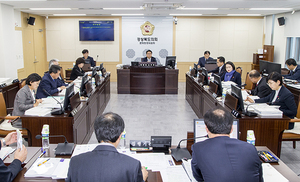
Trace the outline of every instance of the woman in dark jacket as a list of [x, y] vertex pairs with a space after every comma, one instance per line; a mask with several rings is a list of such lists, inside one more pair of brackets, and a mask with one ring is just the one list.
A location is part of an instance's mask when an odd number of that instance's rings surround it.
[[83, 67], [85, 62], [83, 58], [79, 58], [76, 60], [76, 64], [73, 68], [71, 73], [70, 80], [74, 80], [79, 76], [84, 76], [85, 72], [82, 70], [82, 66]]
[[235, 65], [231, 62], [229, 61], [225, 63], [226, 73], [221, 76], [221, 81], [230, 81], [235, 82], [240, 88], [241, 86], [241, 74], [235, 71]]

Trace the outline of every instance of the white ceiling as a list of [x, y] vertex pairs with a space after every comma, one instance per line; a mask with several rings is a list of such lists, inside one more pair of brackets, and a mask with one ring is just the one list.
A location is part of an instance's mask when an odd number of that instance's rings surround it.
[[[295, 11], [300, 10], [300, 0], [232, 0], [228, 1], [222, 0], [153, 0], [149, 1], [143, 0], [30, 0], [32, 1], [24, 0], [10, 0], [6, 1], [0, 0], [0, 3], [13, 6], [16, 9], [28, 13], [44, 16], [51, 16], [54, 14], [85, 14], [88, 16], [109, 16], [112, 14], [142, 14], [145, 16], [167, 16], [171, 14], [176, 14], [176, 16], [180, 16], [180, 14], [202, 14], [202, 16], [227, 16], [227, 14], [261, 14], [261, 16]], [[216, 10], [180, 10], [172, 7], [173, 5], [178, 6], [183, 6], [186, 8], [219, 8]], [[139, 8], [145, 5], [146, 3], [148, 8], [137, 10], [104, 10], [101, 8]], [[29, 10], [29, 8], [73, 8], [70, 10]], [[249, 8], [292, 8], [289, 10], [249, 10]]]

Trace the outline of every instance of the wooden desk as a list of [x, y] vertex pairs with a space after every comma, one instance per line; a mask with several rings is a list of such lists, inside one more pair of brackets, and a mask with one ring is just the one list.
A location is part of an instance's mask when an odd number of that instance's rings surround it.
[[6, 107], [9, 108], [13, 108], [14, 104], [15, 95], [16, 95], [19, 90], [19, 82], [13, 83], [12, 84], [13, 79], [10, 79], [6, 81], [5, 80], [6, 86], [2, 88], [0, 88], [0, 92], [4, 93], [3, 94], [4, 100], [5, 98]]
[[168, 69], [164, 67], [130, 67], [130, 69], [117, 69], [117, 74], [118, 94], [178, 94], [178, 69]]
[[[104, 110], [110, 99], [110, 76], [109, 74], [94, 91], [90, 97], [88, 101], [81, 103], [77, 108], [78, 111], [73, 118], [70, 114], [70, 111], [65, 112], [63, 115], [55, 115], [47, 114], [49, 115], [39, 117], [35, 116], [30, 116], [24, 115], [21, 117], [22, 121], [22, 127], [28, 129], [28, 134], [32, 142], [27, 144], [30, 146], [41, 146], [41, 140], [35, 139], [35, 136], [41, 134], [41, 131], [44, 124], [49, 124], [50, 130], [50, 135], [65, 135], [68, 141], [69, 142], [77, 144], [87, 144], [94, 130], [93, 125], [96, 117], [102, 114]], [[50, 138], [50, 143], [64, 143], [64, 138]]]
[[[281, 146], [280, 139], [284, 130], [288, 129], [288, 125], [290, 120], [291, 119], [285, 116], [281, 118], [271, 118], [253, 117], [249, 117], [242, 115], [242, 118], [239, 118], [239, 130], [241, 133], [240, 140], [246, 141], [247, 134], [247, 130], [254, 130], [255, 135], [256, 139], [255, 144], [261, 146], [266, 146], [278, 156], [280, 156]], [[210, 109], [218, 107], [225, 108], [226, 110], [231, 111], [228, 107], [219, 102], [214, 98], [210, 92], [206, 90], [201, 86], [190, 76], [186, 73], [186, 99], [191, 106], [194, 111], [199, 118], [203, 118], [203, 115]]]

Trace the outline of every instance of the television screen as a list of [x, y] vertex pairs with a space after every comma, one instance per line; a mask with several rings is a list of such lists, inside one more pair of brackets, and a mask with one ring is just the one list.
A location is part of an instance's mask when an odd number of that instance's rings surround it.
[[80, 41], [114, 41], [114, 21], [79, 21], [79, 37]]

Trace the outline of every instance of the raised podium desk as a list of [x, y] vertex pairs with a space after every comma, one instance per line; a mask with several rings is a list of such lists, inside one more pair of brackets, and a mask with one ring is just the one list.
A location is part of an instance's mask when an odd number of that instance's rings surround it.
[[147, 67], [131, 66], [130, 69], [117, 69], [117, 84], [118, 94], [178, 94], [178, 69], [169, 69], [165, 67]]

